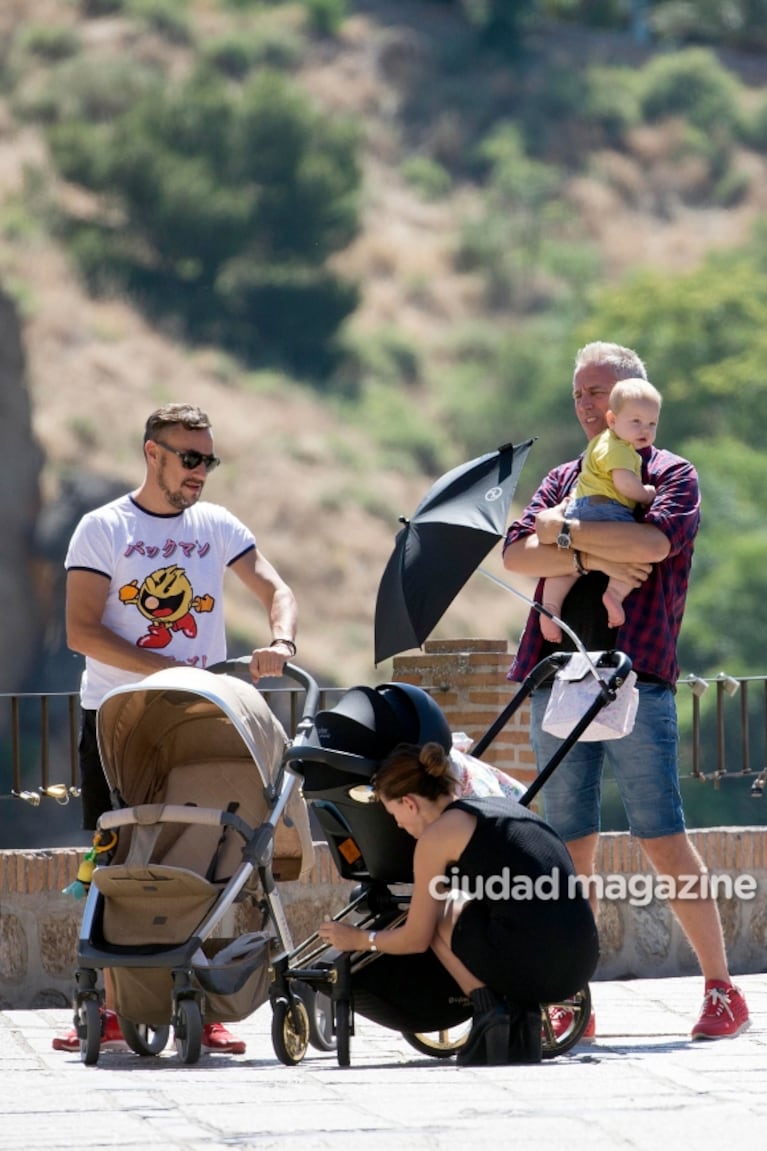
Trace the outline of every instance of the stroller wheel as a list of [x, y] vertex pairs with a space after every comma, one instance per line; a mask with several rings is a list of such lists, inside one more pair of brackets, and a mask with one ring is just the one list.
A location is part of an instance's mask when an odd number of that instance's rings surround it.
[[[573, 996], [558, 1002], [545, 1005], [541, 1009], [542, 1029], [542, 1059], [553, 1058], [568, 1051], [578, 1043], [587, 1027], [591, 1013], [591, 998], [590, 989], [588, 985]], [[555, 1032], [549, 1012], [551, 1008], [558, 1008], [565, 1023], [564, 1027], [560, 1024]]]
[[461, 1023], [456, 1026], [426, 1033], [403, 1032], [403, 1037], [416, 1050], [422, 1054], [441, 1059], [447, 1059], [457, 1053], [465, 1043], [471, 1024], [471, 1020]]
[[202, 1035], [202, 1018], [199, 1005], [194, 999], [186, 998], [178, 1002], [174, 1023], [176, 1047], [182, 1062], [187, 1065], [196, 1063], [199, 1059], [201, 1051]]
[[272, 1032], [272, 1041], [275, 1054], [285, 1065], [292, 1066], [301, 1062], [305, 1055], [309, 1044], [310, 1030], [309, 1014], [303, 1000], [297, 996], [293, 996], [290, 1003], [284, 998], [277, 999], [273, 1005]]
[[350, 1042], [352, 1031], [352, 1023], [351, 1006], [348, 999], [337, 999], [335, 1003], [335, 1023], [337, 1063], [341, 1067], [350, 1067]]
[[320, 1051], [326, 1052], [335, 1050], [336, 1042], [333, 1030], [333, 1019], [332, 1002], [328, 995], [301, 981], [296, 980], [294, 984], [298, 995], [303, 1001], [308, 1012], [309, 1028], [309, 1042], [311, 1046]]
[[170, 1028], [166, 1026], [155, 1028], [145, 1024], [137, 1024], [119, 1015], [119, 1021], [122, 1034], [132, 1051], [141, 1056], [153, 1056], [161, 1053], [166, 1047], [170, 1033]]
[[86, 999], [77, 1006], [77, 1016], [78, 1030], [84, 1027], [85, 1035], [80, 1034], [80, 1054], [81, 1062], [85, 1065], [95, 1065], [99, 1057], [101, 1041], [101, 1015], [98, 1002], [94, 999]]

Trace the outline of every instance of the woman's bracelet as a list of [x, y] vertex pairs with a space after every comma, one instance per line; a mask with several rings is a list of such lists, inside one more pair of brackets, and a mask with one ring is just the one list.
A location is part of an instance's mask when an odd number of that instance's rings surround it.
[[582, 561], [581, 553], [579, 550], [573, 549], [573, 563], [575, 568], [579, 575], [583, 576], [589, 573], [588, 572]]

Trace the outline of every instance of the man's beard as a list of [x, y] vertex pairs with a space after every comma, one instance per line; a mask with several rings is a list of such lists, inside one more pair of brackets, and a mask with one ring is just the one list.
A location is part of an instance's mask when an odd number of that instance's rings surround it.
[[197, 492], [193, 495], [186, 494], [183, 489], [172, 490], [165, 484], [164, 469], [158, 477], [158, 482], [163, 495], [171, 507], [181, 511], [193, 506], [199, 499], [201, 491]]

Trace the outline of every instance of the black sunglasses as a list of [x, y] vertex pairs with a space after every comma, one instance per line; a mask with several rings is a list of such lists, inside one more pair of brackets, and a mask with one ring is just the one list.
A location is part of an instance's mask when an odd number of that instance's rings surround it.
[[184, 469], [189, 470], [193, 470], [204, 464], [206, 471], [210, 472], [220, 465], [221, 459], [215, 455], [206, 455], [194, 450], [180, 450], [160, 441], [154, 441], [159, 446], [169, 451], [178, 456]]

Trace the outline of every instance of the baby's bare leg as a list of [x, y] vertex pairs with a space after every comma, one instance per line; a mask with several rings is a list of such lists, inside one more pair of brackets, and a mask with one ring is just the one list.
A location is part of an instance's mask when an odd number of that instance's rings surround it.
[[[564, 599], [578, 577], [566, 575], [550, 577], [545, 580], [542, 599], [544, 607], [553, 614], [560, 616]], [[543, 613], [539, 613], [541, 632], [546, 640], [553, 643], [559, 643], [562, 639], [562, 634], [560, 626]]]
[[610, 579], [603, 595], [602, 599], [608, 615], [609, 626], [613, 628], [621, 626], [625, 623], [625, 615], [622, 605], [626, 596], [633, 589], [631, 585], [617, 579]]

